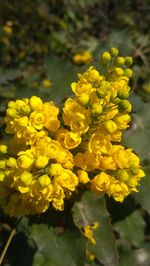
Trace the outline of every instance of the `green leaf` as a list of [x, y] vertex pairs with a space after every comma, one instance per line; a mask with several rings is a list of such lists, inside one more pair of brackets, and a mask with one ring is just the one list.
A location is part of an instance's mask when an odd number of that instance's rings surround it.
[[133, 250], [132, 251], [121, 254], [120, 257], [119, 266], [149, 266], [150, 264], [150, 245], [148, 245], [144, 247], [139, 249]]
[[142, 158], [146, 158], [149, 156], [150, 152], [149, 138], [150, 136], [150, 104], [148, 103], [143, 106], [144, 107], [140, 110], [140, 114], [133, 114], [132, 123], [130, 128], [124, 133], [123, 138], [123, 144], [128, 147], [133, 148], [141, 157]]
[[54, 99], [59, 101], [72, 94], [71, 88], [70, 84], [76, 80], [77, 80], [77, 73], [82, 72], [85, 67], [82, 67], [76, 66], [72, 64], [67, 60], [63, 58], [60, 58], [51, 54], [48, 58], [45, 59], [45, 67], [47, 74], [47, 75], [51, 80], [52, 78], [53, 85], [52, 90], [50, 94], [50, 99]]
[[80, 230], [84, 227], [83, 226], [92, 224], [96, 222], [99, 222], [100, 226], [98, 229], [94, 230], [94, 236], [96, 240], [96, 245], [91, 245], [93, 244], [88, 243], [88, 250], [95, 255], [99, 262], [105, 265], [106, 266], [116, 266], [117, 264], [117, 254], [115, 246], [115, 241], [114, 236], [112, 230], [112, 224], [111, 226], [109, 215], [106, 208], [105, 200], [103, 197], [95, 195], [94, 193], [90, 192], [85, 192], [82, 197], [80, 201], [75, 203], [72, 209], [73, 213], [73, 218], [74, 222]]
[[137, 203], [139, 203], [142, 207], [142, 208], [146, 210], [149, 214], [150, 216], [150, 166], [146, 169], [144, 169], [146, 175], [140, 182], [139, 192], [134, 194], [134, 197]]
[[132, 243], [134, 246], [139, 247], [144, 241], [144, 231], [145, 223], [143, 219], [140, 211], [138, 210], [137, 210], [123, 220], [118, 222], [114, 224], [114, 229], [119, 233], [121, 238], [124, 238]]
[[74, 234], [68, 231], [61, 235], [59, 235], [55, 229], [46, 225], [43, 224], [39, 225], [35, 224], [31, 227], [30, 228], [29, 233], [29, 237], [34, 240], [37, 246], [37, 250], [35, 254], [33, 262], [33, 266], [63, 266], [61, 265], [70, 266], [77, 266], [79, 265], [84, 266], [85, 245], [84, 244], [85, 242], [83, 238], [79, 236], [78, 232]]

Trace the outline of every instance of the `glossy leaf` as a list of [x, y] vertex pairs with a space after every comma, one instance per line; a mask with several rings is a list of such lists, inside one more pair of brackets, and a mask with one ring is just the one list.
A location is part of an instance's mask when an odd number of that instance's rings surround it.
[[135, 246], [137, 247], [141, 245], [144, 241], [144, 231], [145, 223], [139, 210], [137, 210], [128, 216], [123, 220], [116, 223], [115, 222], [114, 228], [116, 232], [118, 232], [121, 238], [124, 238], [130, 242]]
[[37, 247], [37, 250], [35, 254], [33, 262], [33, 266], [63, 266], [61, 265], [70, 266], [77, 266], [79, 265], [84, 266], [84, 259], [85, 255], [84, 244], [85, 242], [83, 238], [78, 235], [80, 234], [71, 234], [69, 231], [66, 233], [59, 235], [55, 229], [46, 225], [42, 224], [40, 225], [34, 224], [29, 230], [29, 237], [34, 240], [35, 243]]
[[117, 266], [117, 254], [115, 246], [115, 241], [113, 233], [109, 215], [107, 211], [105, 203], [105, 199], [101, 196], [98, 196], [91, 192], [85, 192], [82, 197], [80, 201], [75, 203], [72, 210], [73, 212], [73, 218], [74, 222], [80, 230], [84, 227], [83, 226], [92, 224], [96, 222], [99, 222], [100, 226], [98, 229], [94, 230], [94, 234], [96, 241], [96, 245], [91, 245], [93, 244], [88, 243], [88, 250], [95, 255], [99, 262], [105, 265], [106, 266]]

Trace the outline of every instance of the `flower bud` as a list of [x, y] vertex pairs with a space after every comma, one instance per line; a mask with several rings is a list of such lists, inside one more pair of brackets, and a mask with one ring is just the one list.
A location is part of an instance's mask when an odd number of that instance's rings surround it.
[[63, 170], [63, 166], [62, 168], [61, 164], [57, 163], [53, 164], [55, 163], [51, 164], [49, 171], [52, 176], [61, 175]]
[[110, 50], [111, 56], [113, 57], [117, 57], [119, 52], [117, 48], [112, 47]]
[[23, 105], [21, 108], [21, 112], [25, 115], [26, 115], [30, 114], [31, 110], [31, 109], [29, 105]]
[[38, 180], [41, 186], [44, 187], [48, 186], [51, 182], [51, 181], [48, 175], [45, 174], [45, 175], [40, 176]]
[[132, 107], [129, 101], [127, 100], [123, 100], [119, 102], [118, 108], [120, 112], [123, 112], [130, 113], [132, 109]]
[[125, 62], [125, 58], [123, 57], [117, 57], [115, 61], [115, 65], [117, 66], [121, 66], [124, 65]]
[[14, 101], [9, 101], [8, 104], [8, 108], [11, 108], [16, 109], [16, 102]]
[[121, 101], [120, 100], [117, 96], [117, 91], [114, 91], [111, 96], [110, 99], [110, 100], [113, 104], [117, 104]]
[[148, 83], [143, 85], [143, 87], [144, 91], [148, 94], [150, 94], [150, 82]]
[[19, 111], [20, 113], [22, 106], [26, 103], [22, 100], [16, 100], [16, 107], [17, 111]]
[[122, 68], [116, 67], [114, 70], [115, 74], [119, 77], [123, 76], [124, 74], [124, 70]]
[[50, 88], [52, 85], [52, 81], [48, 79], [44, 79], [42, 82], [43, 87], [46, 88]]
[[3, 181], [5, 177], [5, 175], [3, 171], [0, 171], [0, 182], [4, 182]]
[[0, 169], [5, 169], [6, 164], [5, 160], [0, 160]]
[[49, 158], [45, 156], [39, 155], [41, 156], [38, 156], [35, 162], [35, 167], [40, 169], [41, 168], [45, 168], [47, 165], [49, 161]]
[[32, 96], [29, 101], [31, 109], [34, 111], [37, 111], [42, 109], [43, 104], [42, 100], [38, 97], [36, 96]]
[[117, 92], [117, 96], [121, 99], [125, 99], [129, 97], [129, 93], [126, 89], [122, 89]]
[[133, 64], [133, 58], [130, 56], [126, 57], [125, 58], [125, 63], [123, 63], [127, 66], [129, 66]]
[[22, 117], [18, 118], [18, 122], [17, 120], [19, 126], [26, 127], [27, 127], [28, 123], [28, 117], [24, 116], [26, 117]]
[[129, 175], [125, 169], [119, 169], [117, 175], [118, 178], [122, 181], [127, 181], [129, 177]]
[[133, 71], [130, 69], [128, 68], [124, 70], [124, 74], [127, 78], [131, 78], [133, 74]]
[[78, 100], [80, 103], [82, 105], [86, 107], [88, 105], [89, 101], [89, 95], [85, 94], [82, 94], [78, 99]]
[[23, 185], [29, 186], [32, 182], [33, 177], [32, 174], [26, 171], [24, 171], [21, 175], [20, 177], [21, 181], [25, 184]]
[[20, 156], [17, 160], [18, 167], [25, 169], [26, 169], [30, 168], [34, 161], [33, 158], [32, 158], [29, 156], [25, 154], [24, 154]]
[[79, 180], [79, 182], [85, 184], [89, 182], [90, 180], [86, 171], [80, 170], [78, 170], [77, 173]]
[[1, 144], [0, 147], [0, 153], [5, 154], [7, 154], [7, 150], [8, 150], [7, 146], [3, 144]]
[[102, 113], [103, 109], [100, 103], [95, 103], [91, 105], [91, 113], [94, 115], [100, 115]]
[[111, 54], [108, 52], [104, 52], [101, 57], [101, 62], [105, 67], [111, 60]]
[[16, 159], [12, 157], [10, 157], [7, 161], [6, 163], [8, 167], [15, 168], [16, 168], [17, 164], [16, 163]]
[[135, 166], [132, 166], [130, 169], [131, 174], [134, 175], [138, 175], [139, 173], [139, 168]]
[[108, 90], [105, 88], [103, 87], [101, 87], [97, 89], [96, 93], [98, 98], [104, 98], [107, 94]]
[[108, 120], [104, 122], [105, 129], [110, 133], [112, 133], [117, 130], [117, 126], [116, 123], [111, 120]]
[[17, 117], [17, 113], [16, 109], [10, 108], [8, 108], [6, 112], [6, 113], [9, 117], [13, 118]]

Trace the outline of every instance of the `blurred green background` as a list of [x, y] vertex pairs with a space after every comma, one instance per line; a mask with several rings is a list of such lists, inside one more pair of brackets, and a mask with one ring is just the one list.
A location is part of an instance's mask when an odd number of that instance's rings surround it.
[[[89, 65], [99, 66], [100, 54], [112, 46], [119, 49], [121, 55], [131, 55], [134, 59], [134, 74], [131, 82], [132, 90], [130, 98], [133, 106], [131, 127], [124, 133], [123, 144], [134, 149], [141, 158], [146, 175], [141, 183], [140, 192], [128, 197], [123, 204], [118, 204], [111, 200], [107, 199], [107, 207], [110, 214], [119, 254], [119, 266], [150, 266], [150, 143], [150, 77], [149, 73], [150, 61], [150, 0], [144, 0], [113, 0], [26, 0], [22, 1], [14, 0], [0, 1], [0, 101], [1, 139], [4, 138], [4, 128], [3, 119], [8, 101], [34, 95], [40, 96], [44, 100], [53, 99], [57, 104], [71, 94], [70, 84], [77, 79], [77, 73], [83, 72]], [[61, 239], [59, 245], [55, 245], [55, 255], [52, 247], [48, 254], [45, 247], [52, 244], [50, 239], [54, 237], [52, 229], [48, 235], [43, 223], [60, 227], [59, 221], [68, 218], [67, 226], [72, 228], [72, 221], [67, 211], [63, 214], [47, 213], [42, 216], [21, 219], [18, 224], [18, 233], [13, 240], [3, 263], [6, 266], [32, 265], [37, 266], [60, 266], [61, 264], [43, 260], [42, 254], [57, 256], [61, 249], [61, 245], [67, 245], [68, 238], [71, 244], [74, 238], [80, 252], [83, 248], [78, 242], [78, 236], [73, 233]], [[16, 220], [11, 219], [0, 212], [0, 253]], [[93, 56], [92, 62], [85, 64], [78, 64], [74, 62], [74, 55], [88, 50]], [[112, 263], [105, 258], [102, 260], [88, 263], [83, 265], [92, 265], [117, 266], [116, 262]], [[72, 261], [65, 265], [61, 256], [63, 266], [83, 266], [77, 257], [75, 265]], [[104, 250], [108, 248], [109, 235], [104, 238], [105, 243]], [[30, 233], [27, 231], [30, 224]], [[34, 224], [39, 224], [39, 229]], [[65, 256], [67, 252], [63, 249]]]

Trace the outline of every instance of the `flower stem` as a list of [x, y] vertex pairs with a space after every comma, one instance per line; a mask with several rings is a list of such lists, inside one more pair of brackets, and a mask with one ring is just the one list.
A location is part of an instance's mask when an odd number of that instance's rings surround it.
[[14, 235], [15, 235], [16, 231], [15, 227], [11, 232], [5, 246], [0, 257], [0, 266], [2, 264], [4, 257], [8, 249]]

